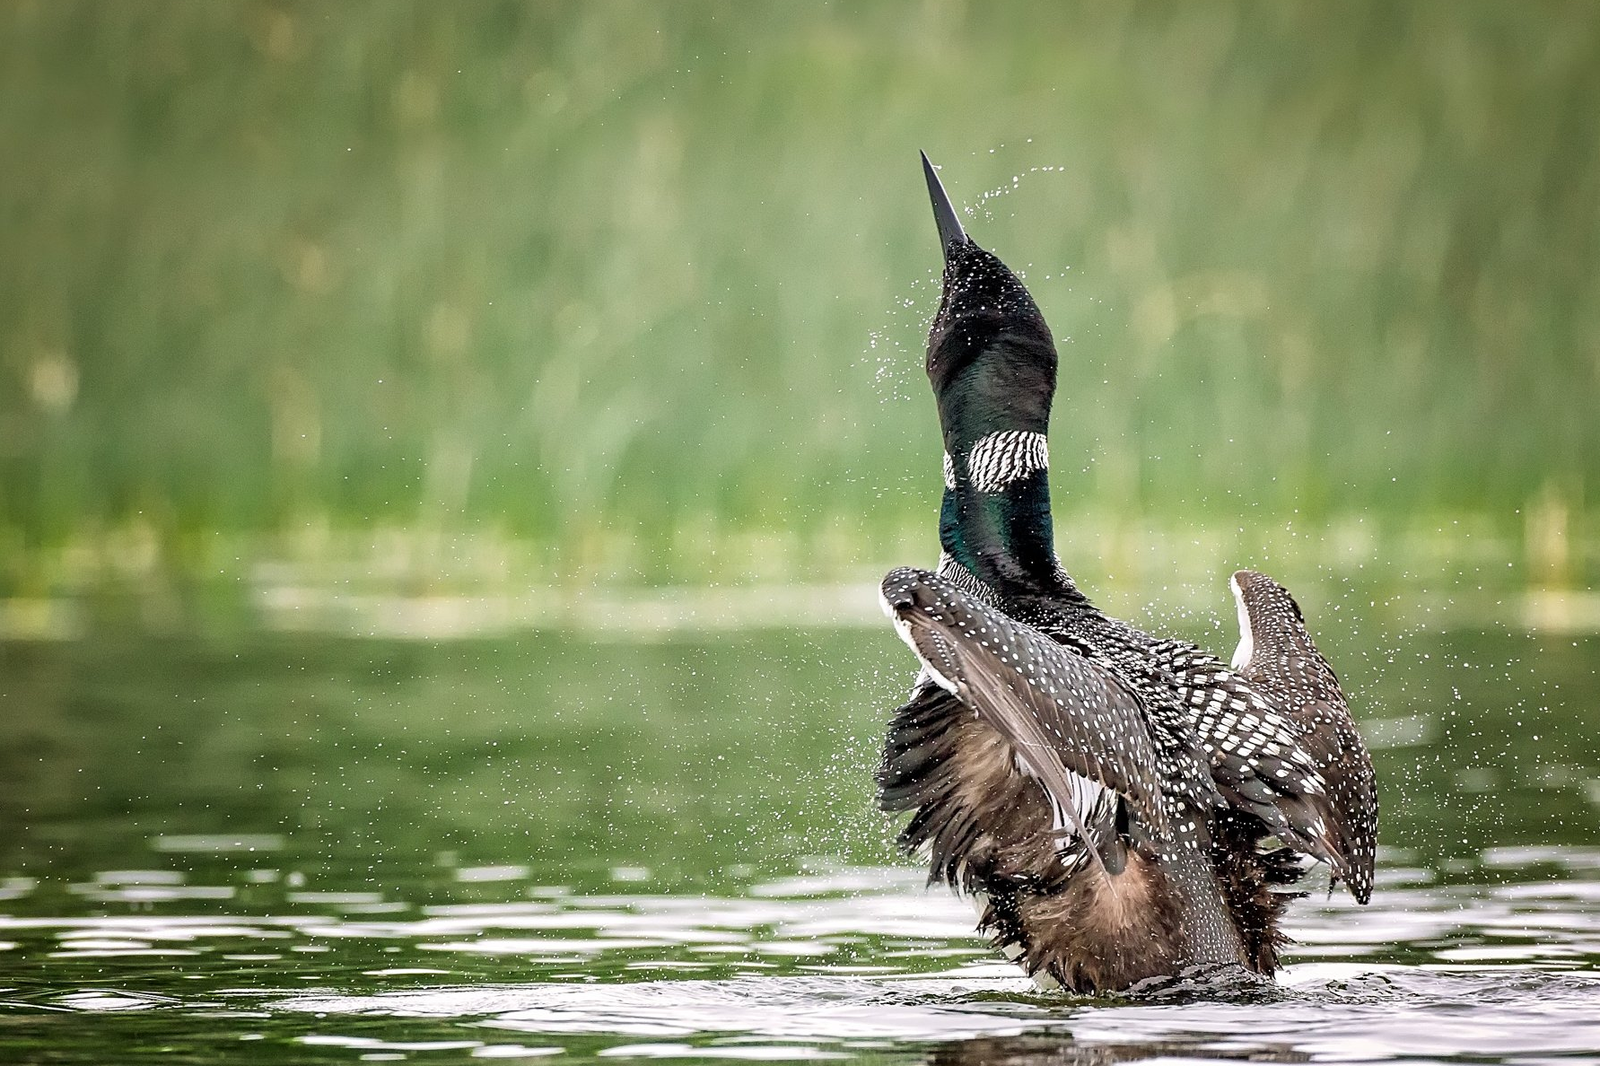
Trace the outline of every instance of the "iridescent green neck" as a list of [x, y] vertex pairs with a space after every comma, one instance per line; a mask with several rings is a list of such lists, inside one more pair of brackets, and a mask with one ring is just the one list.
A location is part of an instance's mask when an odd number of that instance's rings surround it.
[[969, 571], [1000, 591], [1011, 589], [1038, 591], [1055, 584], [1061, 570], [1054, 551], [1045, 441], [1042, 433], [1014, 430], [987, 434], [952, 456], [946, 466], [946, 488], [941, 505], [940, 532], [942, 548]]

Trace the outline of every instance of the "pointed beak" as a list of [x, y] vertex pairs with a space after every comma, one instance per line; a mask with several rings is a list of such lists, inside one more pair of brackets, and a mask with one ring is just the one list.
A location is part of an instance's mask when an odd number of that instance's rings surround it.
[[954, 208], [939, 179], [934, 168], [925, 153], [920, 153], [928, 189], [945, 257], [948, 262], [954, 247], [968, 240]]

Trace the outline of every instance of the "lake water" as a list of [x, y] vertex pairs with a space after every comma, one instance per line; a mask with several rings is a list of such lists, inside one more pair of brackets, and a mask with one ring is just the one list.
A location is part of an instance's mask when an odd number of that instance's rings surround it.
[[1057, 1063], [1161, 1060], [1553, 1062], [1600, 1058], [1600, 638], [1392, 623], [1372, 618], [1323, 636], [1374, 746], [1384, 805], [1378, 888], [1368, 908], [1320, 889], [1294, 907], [1288, 965], [1275, 986], [1181, 985], [1137, 999], [1080, 999], [1040, 994], [975, 938], [969, 910], [895, 857], [869, 789], [880, 725], [911, 675], [909, 656], [885, 627], [603, 637], [562, 634], [426, 643], [260, 632], [147, 635], [110, 625], [89, 640], [0, 644], [0, 1062], [447, 1062], [497, 1058]]

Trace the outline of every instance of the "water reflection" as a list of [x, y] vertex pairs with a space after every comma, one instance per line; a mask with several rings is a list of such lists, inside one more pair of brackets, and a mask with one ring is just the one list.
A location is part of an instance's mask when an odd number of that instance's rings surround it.
[[1017, 1036], [984, 1037], [942, 1045], [934, 1049], [928, 1059], [931, 1066], [975, 1066], [980, 1063], [995, 1066], [1095, 1066], [1099, 1064], [1150, 1060], [1235, 1059], [1254, 1061], [1302, 1062], [1310, 1060], [1310, 1055], [1290, 1047], [1269, 1045], [1245, 1050], [1221, 1048], [1205, 1038], [1182, 1040], [1151, 1040], [1121, 1043], [1080, 1043], [1072, 1035], [1052, 1036], [1026, 1034]]

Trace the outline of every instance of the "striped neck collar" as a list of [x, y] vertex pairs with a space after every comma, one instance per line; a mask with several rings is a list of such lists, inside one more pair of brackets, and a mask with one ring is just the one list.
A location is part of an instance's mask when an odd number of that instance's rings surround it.
[[1000, 593], [1057, 593], [1070, 586], [1055, 555], [1048, 480], [1048, 449], [1044, 433], [1016, 429], [995, 431], [979, 437], [963, 450], [944, 454], [945, 490], [941, 508], [940, 536], [942, 549], [975, 576]]

